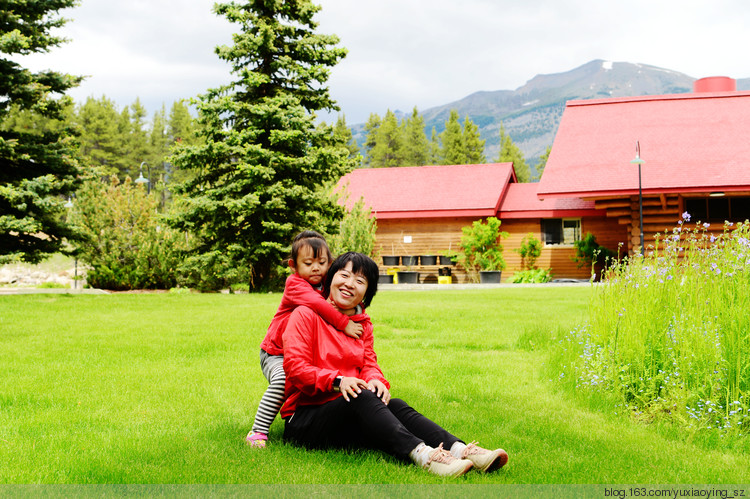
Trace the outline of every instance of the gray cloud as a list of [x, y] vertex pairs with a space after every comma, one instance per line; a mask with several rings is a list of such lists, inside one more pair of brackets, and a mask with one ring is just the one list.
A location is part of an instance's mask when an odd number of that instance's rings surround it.
[[[324, 9], [318, 14], [319, 32], [337, 34], [350, 55], [331, 72], [330, 88], [350, 123], [363, 122], [371, 111], [381, 114], [388, 108], [408, 111], [415, 105], [422, 109], [454, 101], [479, 90], [515, 89], [539, 73], [562, 72], [597, 58], [655, 65], [696, 76], [723, 75], [739, 78], [750, 76], [750, 62], [742, 53], [750, 40], [745, 28], [750, 22], [750, 7], [740, 0], [716, 0], [710, 3], [697, 0], [632, 0], [628, 2], [604, 2], [596, 0], [463, 0], [318, 0]], [[91, 77], [70, 95], [82, 102], [87, 96], [107, 95], [123, 107], [139, 97], [151, 112], [178, 99], [194, 96], [229, 80], [229, 67], [214, 55], [214, 46], [231, 42], [232, 25], [212, 13], [213, 0], [130, 0], [122, 3], [109, 0], [84, 0], [81, 6], [65, 12], [73, 20], [62, 31], [72, 42], [48, 54], [28, 58], [30, 67], [46, 67]]]

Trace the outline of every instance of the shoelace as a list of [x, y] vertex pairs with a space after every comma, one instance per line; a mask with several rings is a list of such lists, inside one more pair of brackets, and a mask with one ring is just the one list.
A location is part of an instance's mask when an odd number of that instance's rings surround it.
[[439, 463], [448, 464], [454, 460], [453, 456], [447, 451], [443, 448], [443, 444], [441, 443], [438, 448], [435, 448], [428, 458], [427, 465], [434, 461]]
[[470, 455], [481, 454], [485, 453], [487, 451], [486, 450], [476, 445], [477, 441], [474, 441], [469, 444], [466, 447], [464, 451], [463, 456], [464, 458]]

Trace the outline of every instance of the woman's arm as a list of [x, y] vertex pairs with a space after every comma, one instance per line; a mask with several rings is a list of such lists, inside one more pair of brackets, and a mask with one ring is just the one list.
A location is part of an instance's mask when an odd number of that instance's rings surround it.
[[364, 358], [363, 367], [361, 371], [361, 378], [368, 382], [373, 380], [377, 380], [383, 383], [385, 387], [390, 388], [390, 384], [386, 379], [377, 361], [377, 356], [374, 350], [374, 338], [372, 322], [368, 318], [362, 322], [363, 328], [363, 333], [362, 338], [364, 345]]

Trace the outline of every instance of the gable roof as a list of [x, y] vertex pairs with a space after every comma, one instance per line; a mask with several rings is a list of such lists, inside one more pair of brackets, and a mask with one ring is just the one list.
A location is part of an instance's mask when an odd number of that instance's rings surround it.
[[538, 183], [515, 183], [509, 185], [506, 195], [501, 205], [498, 218], [505, 219], [548, 218], [578, 217], [587, 216], [606, 216], [606, 210], [596, 210], [594, 201], [586, 201], [579, 198], [552, 198], [540, 199], [537, 195]]
[[509, 183], [517, 181], [511, 162], [485, 164], [379, 168], [356, 169], [343, 177], [338, 184], [338, 189], [347, 191], [348, 197], [344, 201], [348, 209], [363, 196], [378, 219], [401, 218], [424, 218], [469, 216], [476, 217], [495, 216]]
[[630, 162], [635, 156], [637, 140], [640, 144], [641, 158], [646, 162], [641, 166], [643, 193], [700, 192], [750, 190], [750, 92], [717, 92], [705, 93], [571, 101], [566, 106], [538, 191], [539, 197], [554, 196], [600, 197], [638, 194], [638, 167]]

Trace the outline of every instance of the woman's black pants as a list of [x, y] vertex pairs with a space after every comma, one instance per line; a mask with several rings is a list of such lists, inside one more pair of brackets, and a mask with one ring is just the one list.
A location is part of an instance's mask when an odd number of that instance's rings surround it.
[[401, 399], [393, 398], [387, 406], [374, 393], [364, 389], [356, 398], [350, 398], [350, 402], [345, 401], [343, 396], [321, 405], [297, 407], [296, 412], [285, 423], [284, 439], [309, 448], [335, 448], [364, 447], [378, 449], [402, 459], [407, 459], [410, 452], [422, 442], [432, 447], [437, 447], [442, 443], [447, 451], [459, 439], [416, 411]]

